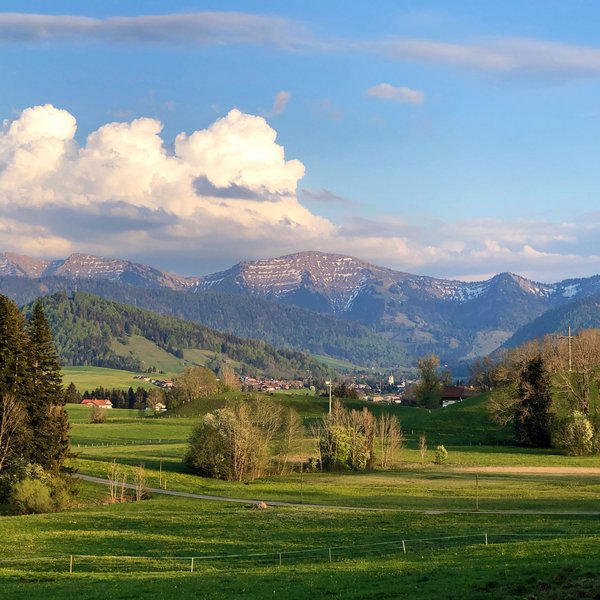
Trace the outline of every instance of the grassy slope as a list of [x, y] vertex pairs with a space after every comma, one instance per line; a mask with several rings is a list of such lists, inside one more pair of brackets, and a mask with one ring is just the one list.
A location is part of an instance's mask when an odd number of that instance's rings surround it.
[[[77, 595], [83, 598], [197, 597], [208, 598], [320, 597], [357, 598], [485, 598], [490, 600], [511, 597], [551, 598], [532, 594], [550, 587], [563, 591], [556, 598], [568, 598], [569, 585], [580, 585], [579, 592], [597, 584], [595, 551], [599, 537], [569, 541], [569, 536], [588, 533], [595, 521], [589, 518], [513, 517], [508, 524], [504, 518], [492, 515], [415, 515], [360, 512], [350, 518], [342, 511], [301, 508], [282, 508], [259, 511], [243, 506], [203, 502], [200, 509], [194, 500], [156, 498], [141, 505], [129, 504], [70, 511], [59, 515], [9, 518], [0, 521], [0, 548], [2, 556], [26, 556], [30, 561], [0, 562], [3, 594], [11, 598], [63, 598]], [[206, 561], [196, 560], [195, 573], [189, 573], [190, 560], [97, 560], [75, 556], [73, 576], [68, 575], [69, 555], [115, 555], [156, 557], [249, 554], [258, 552], [272, 554], [247, 560], [228, 558]], [[407, 553], [403, 555], [399, 541], [446, 536], [473, 535], [470, 539], [407, 543]], [[277, 552], [315, 549], [299, 555], [283, 555], [281, 568]], [[554, 536], [544, 541], [522, 541], [550, 532]], [[497, 535], [526, 532], [527, 537], [513, 539]], [[484, 531], [493, 545], [482, 545]], [[394, 540], [399, 543], [382, 546], [371, 545]], [[327, 548], [334, 547], [330, 564]]]
[[[137, 388], [139, 386], [148, 389], [153, 388], [152, 384], [133, 378], [138, 374], [128, 371], [113, 369], [109, 369], [98, 367], [63, 367], [62, 371], [64, 387], [68, 386], [70, 382], [73, 382], [79, 391], [91, 390], [101, 386], [110, 389], [114, 388], [119, 389]], [[157, 377], [166, 377], [167, 375], [157, 375]]]
[[130, 356], [139, 361], [145, 369], [154, 365], [159, 371], [172, 372], [181, 372], [184, 368], [184, 362], [160, 347], [150, 340], [138, 335], [124, 337], [125, 344], [115, 338], [112, 340], [111, 347], [114, 352], [120, 356]]
[[[61, 556], [55, 560], [8, 565], [0, 561], [3, 591], [12, 598], [57, 598], [77, 594], [84, 598], [191, 597], [217, 598], [283, 596], [287, 597], [402, 598], [443, 598], [574, 598], [598, 588], [595, 554], [599, 537], [569, 541], [568, 534], [597, 534], [598, 516], [523, 515], [343, 512], [335, 509], [281, 508], [258, 511], [246, 506], [157, 497], [142, 504], [99, 506], [52, 515], [0, 519], [0, 557]], [[472, 510], [475, 506], [475, 476], [456, 471], [454, 467], [467, 464], [594, 465], [598, 459], [572, 458], [544, 452], [528, 452], [512, 447], [479, 446], [494, 427], [486, 418], [484, 397], [448, 409], [431, 412], [394, 406], [405, 427], [415, 431], [400, 456], [401, 469], [389, 472], [324, 474], [309, 473], [262, 479], [248, 485], [199, 478], [186, 472], [181, 461], [196, 416], [139, 419], [134, 411], [110, 411], [106, 424], [87, 424], [87, 411], [78, 405], [69, 407], [80, 471], [104, 476], [108, 462], [114, 458], [128, 470], [143, 461], [149, 486], [158, 486], [160, 468], [169, 488], [250, 498], [278, 498], [282, 500], [437, 510], [445, 508]], [[599, 510], [600, 476], [487, 475], [479, 480], [480, 509], [512, 510]], [[195, 574], [189, 574], [189, 561], [168, 560], [146, 561], [75, 559], [75, 575], [68, 577], [68, 554], [163, 556], [245, 555], [256, 552], [274, 552], [269, 557], [198, 562]], [[416, 444], [417, 430], [444, 442], [450, 451], [448, 467], [431, 465], [432, 451], [428, 453], [426, 466], [421, 468]], [[327, 399], [277, 394], [272, 400], [294, 404], [309, 420], [326, 409]], [[472, 535], [472, 539], [408, 543], [406, 556], [398, 544], [372, 546], [393, 540]], [[100, 498], [106, 490], [84, 484], [83, 495], [86, 499]], [[225, 399], [213, 399], [196, 404], [196, 410], [209, 410]], [[315, 552], [283, 556], [281, 568], [276, 553], [317, 548]], [[306, 439], [300, 454], [310, 453], [314, 440]], [[330, 565], [326, 547], [351, 546], [333, 551]], [[484, 532], [490, 535], [491, 546], [482, 545]], [[543, 541], [522, 541], [534, 536], [547, 535]], [[513, 539], [497, 535], [509, 533], [523, 535]]]

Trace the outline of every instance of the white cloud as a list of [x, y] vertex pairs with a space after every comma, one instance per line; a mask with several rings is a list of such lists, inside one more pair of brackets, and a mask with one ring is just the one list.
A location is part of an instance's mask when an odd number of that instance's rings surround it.
[[282, 90], [282, 91], [277, 92], [272, 106], [269, 112], [269, 116], [276, 116], [280, 114], [284, 111], [292, 97], [291, 92]]
[[509, 74], [518, 74], [544, 76], [583, 76], [600, 74], [600, 48], [592, 46], [580, 46], [530, 38], [496, 37], [478, 41], [474, 43], [466, 42], [451, 43], [437, 40], [421, 39], [394, 38], [361, 44], [356, 47], [378, 52], [399, 60], [451, 66], [481, 71]]
[[[206, 129], [176, 136], [173, 151], [168, 152], [161, 137], [162, 124], [155, 119], [141, 118], [129, 122], [109, 123], [92, 132], [81, 148], [75, 141], [76, 120], [68, 112], [46, 105], [27, 109], [14, 121], [5, 123], [0, 136], [0, 224], [16, 217], [32, 225], [31, 233], [21, 228], [21, 246], [17, 242], [18, 234], [9, 238], [12, 249], [24, 249], [29, 235], [41, 235], [33, 230], [45, 221], [56, 231], [61, 230], [65, 249], [78, 234], [67, 230], [56, 216], [61, 213], [81, 229], [82, 216], [111, 224], [98, 230], [89, 229], [87, 242], [113, 249], [131, 244], [127, 231], [134, 232], [138, 244], [194, 246], [199, 252], [204, 240], [215, 238], [233, 248], [247, 240], [297, 236], [303, 239], [331, 234], [333, 226], [301, 205], [296, 198], [296, 185], [304, 174], [304, 166], [298, 160], [286, 160], [283, 147], [276, 143], [276, 133], [263, 118], [233, 110]], [[58, 247], [54, 231], [45, 231], [54, 248]]]
[[383, 100], [401, 103], [407, 103], [417, 105], [423, 104], [425, 100], [425, 94], [423, 91], [411, 89], [411, 88], [402, 86], [398, 87], [392, 85], [388, 83], [381, 83], [366, 90], [365, 95], [370, 97], [374, 97]]
[[[162, 124], [155, 119], [141, 118], [129, 122], [109, 123], [90, 133], [82, 147], [75, 142], [76, 120], [68, 112], [46, 105], [27, 109], [13, 122], [5, 122], [0, 135], [0, 251], [9, 250], [37, 256], [58, 257], [77, 251], [131, 258], [187, 274], [201, 274], [227, 267], [241, 259], [265, 258], [308, 249], [347, 253], [403, 271], [446, 277], [476, 279], [492, 272], [513, 271], [541, 281], [554, 281], [568, 277], [591, 275], [598, 271], [597, 240], [600, 235], [600, 213], [561, 223], [542, 220], [476, 220], [411, 223], [390, 214], [369, 218], [350, 217], [340, 226], [310, 211], [297, 200], [297, 188], [305, 167], [297, 160], [286, 159], [283, 147], [277, 143], [276, 133], [263, 118], [233, 110], [203, 130], [178, 135], [169, 150], [161, 136]], [[300, 197], [324, 203], [344, 201], [330, 190], [303, 190]]]
[[368, 40], [333, 38], [319, 38], [300, 22], [284, 17], [236, 12], [215, 11], [119, 17], [95, 18], [70, 15], [53, 15], [18, 13], [0, 13], [0, 44], [47, 43], [95, 43], [181, 46], [187, 44], [219, 46], [237, 44], [266, 46], [284, 51], [355, 52], [383, 54], [399, 60], [455, 67], [486, 72], [560, 77], [583, 76], [598, 76], [600, 72], [600, 47], [569, 44], [533, 38], [497, 37], [470, 39], [450, 42], [438, 39], [394, 37]]
[[282, 17], [256, 15], [238, 12], [220, 12], [216, 11], [142, 16], [95, 18], [67, 15], [53, 15], [18, 13], [0, 13], [0, 43], [65, 42], [90, 43], [164, 44], [175, 45], [190, 44], [210, 45], [233, 44], [250, 44], [272, 46], [283, 49], [295, 49], [308, 45], [318, 44], [300, 24]]

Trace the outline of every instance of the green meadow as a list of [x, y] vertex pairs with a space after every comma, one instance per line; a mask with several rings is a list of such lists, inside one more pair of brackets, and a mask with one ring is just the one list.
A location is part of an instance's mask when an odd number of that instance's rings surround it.
[[[111, 461], [116, 460], [132, 482], [135, 467], [144, 464], [147, 487], [247, 500], [235, 503], [154, 494], [147, 500], [106, 506], [107, 487], [82, 481], [77, 507], [62, 513], [1, 518], [0, 533], [2, 592], [11, 598], [62, 598], [77, 595], [82, 598], [193, 598], [335, 597], [342, 598], [591, 598], [600, 591], [595, 557], [600, 539], [600, 471], [597, 457], [570, 458], [555, 452], [526, 450], [510, 445], [510, 433], [489, 420], [485, 395], [439, 411], [368, 404], [372, 411], [391, 410], [400, 418], [406, 439], [394, 470], [351, 473], [292, 472], [243, 484], [200, 478], [188, 472], [182, 462], [190, 432], [200, 415], [229, 401], [243, 401], [243, 394], [231, 394], [199, 401], [162, 416], [142, 416], [136, 411], [108, 410], [106, 423], [90, 424], [88, 408], [69, 405], [74, 461], [79, 473], [105, 478]], [[295, 407], [309, 424], [327, 409], [328, 399], [290, 393], [268, 395], [269, 401]], [[307, 435], [295, 452], [294, 460], [316, 455], [316, 441]], [[434, 465], [434, 446], [442, 442], [450, 452], [447, 465]], [[426, 434], [429, 446], [423, 466], [417, 446], [418, 435]], [[256, 500], [293, 503], [261, 510], [253, 507]], [[365, 403], [349, 402], [352, 407], [361, 408]]]
[[[98, 387], [103, 387], [107, 389], [113, 389], [113, 388], [126, 390], [131, 386], [134, 390], [138, 387], [149, 389], [153, 387], [151, 383], [145, 382], [134, 378], [139, 374], [134, 372], [96, 367], [63, 367], [62, 372], [64, 386], [67, 387], [71, 381], [82, 394], [86, 390], [90, 391]], [[150, 374], [154, 377], [166, 378], [168, 375]]]

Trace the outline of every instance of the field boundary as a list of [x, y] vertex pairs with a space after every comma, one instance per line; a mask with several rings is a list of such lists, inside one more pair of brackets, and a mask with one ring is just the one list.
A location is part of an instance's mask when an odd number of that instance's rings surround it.
[[[398, 538], [386, 541], [361, 544], [322, 546], [292, 550], [227, 554], [170, 556], [95, 555], [91, 554], [76, 554], [51, 556], [0, 558], [0, 566], [10, 570], [10, 565], [35, 562], [39, 565], [44, 564], [57, 570], [41, 570], [37, 572], [67, 572], [72, 575], [77, 571], [81, 573], [112, 572], [154, 572], [161, 567], [170, 567], [179, 572], [183, 571], [193, 573], [200, 567], [208, 564], [212, 567], [238, 567], [242, 564], [273, 566], [280, 567], [284, 565], [318, 561], [333, 562], [344, 560], [350, 560], [374, 551], [380, 554], [384, 551], [405, 555], [412, 551], [417, 553], [429, 550], [435, 550], [504, 544], [516, 542], [535, 542], [560, 539], [564, 540], [577, 539], [600, 540], [600, 536], [595, 534], [543, 533], [506, 533], [481, 531], [477, 533], [448, 536], [439, 536], [423, 538]], [[135, 568], [147, 566], [149, 562], [151, 568], [146, 571]]]

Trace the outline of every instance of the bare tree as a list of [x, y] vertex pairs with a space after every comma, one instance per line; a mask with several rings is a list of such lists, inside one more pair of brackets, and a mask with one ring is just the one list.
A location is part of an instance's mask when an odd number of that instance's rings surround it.
[[280, 437], [280, 446], [279, 451], [280, 457], [278, 473], [283, 474], [286, 468], [289, 456], [297, 442], [302, 439], [304, 432], [304, 427], [301, 419], [297, 413], [291, 409], [287, 409], [283, 415], [282, 429]]
[[116, 462], [116, 459], [113, 459], [109, 466], [107, 470], [107, 476], [109, 484], [109, 498], [111, 503], [116, 503], [118, 481], [120, 473], [120, 470]]
[[427, 442], [426, 437], [423, 433], [419, 437], [419, 449], [421, 461], [421, 465], [424, 466], [425, 457], [427, 450]]
[[146, 406], [154, 412], [158, 404], [165, 404], [166, 397], [164, 390], [157, 387], [153, 387], [153, 388], [149, 390], [146, 400]]
[[220, 386], [223, 391], [239, 391], [241, 387], [240, 379], [233, 369], [228, 364], [222, 364], [219, 370]]
[[102, 408], [99, 406], [93, 405], [90, 409], [90, 423], [98, 424], [99, 423], [104, 423], [106, 420], [106, 409]]
[[24, 409], [21, 404], [14, 395], [7, 393], [0, 397], [0, 471], [10, 462], [11, 458], [18, 453], [18, 443], [20, 434], [25, 424], [26, 414]]
[[138, 502], [142, 500], [145, 493], [146, 487], [146, 482], [145, 471], [144, 467], [141, 463], [134, 471], [134, 478], [135, 500]]
[[215, 393], [217, 389], [217, 380], [213, 372], [209, 369], [205, 367], [196, 366], [194, 367], [187, 367], [182, 374], [177, 380], [177, 387], [180, 392], [184, 402], [190, 402], [198, 397], [209, 396]]
[[393, 415], [387, 412], [382, 412], [378, 418], [376, 424], [376, 432], [380, 447], [380, 467], [387, 468], [393, 465], [395, 453], [402, 447], [403, 441], [402, 431], [397, 418]]
[[563, 397], [571, 411], [578, 411], [588, 416], [590, 410], [590, 399], [593, 387], [597, 384], [599, 379], [600, 351], [600, 329], [588, 329], [581, 332], [569, 340], [562, 338], [553, 337], [554, 347], [552, 369], [556, 374], [559, 388]]
[[498, 363], [488, 356], [484, 356], [476, 359], [470, 364], [470, 383], [484, 391], [490, 391], [496, 387], [498, 376], [497, 371], [498, 367]]

